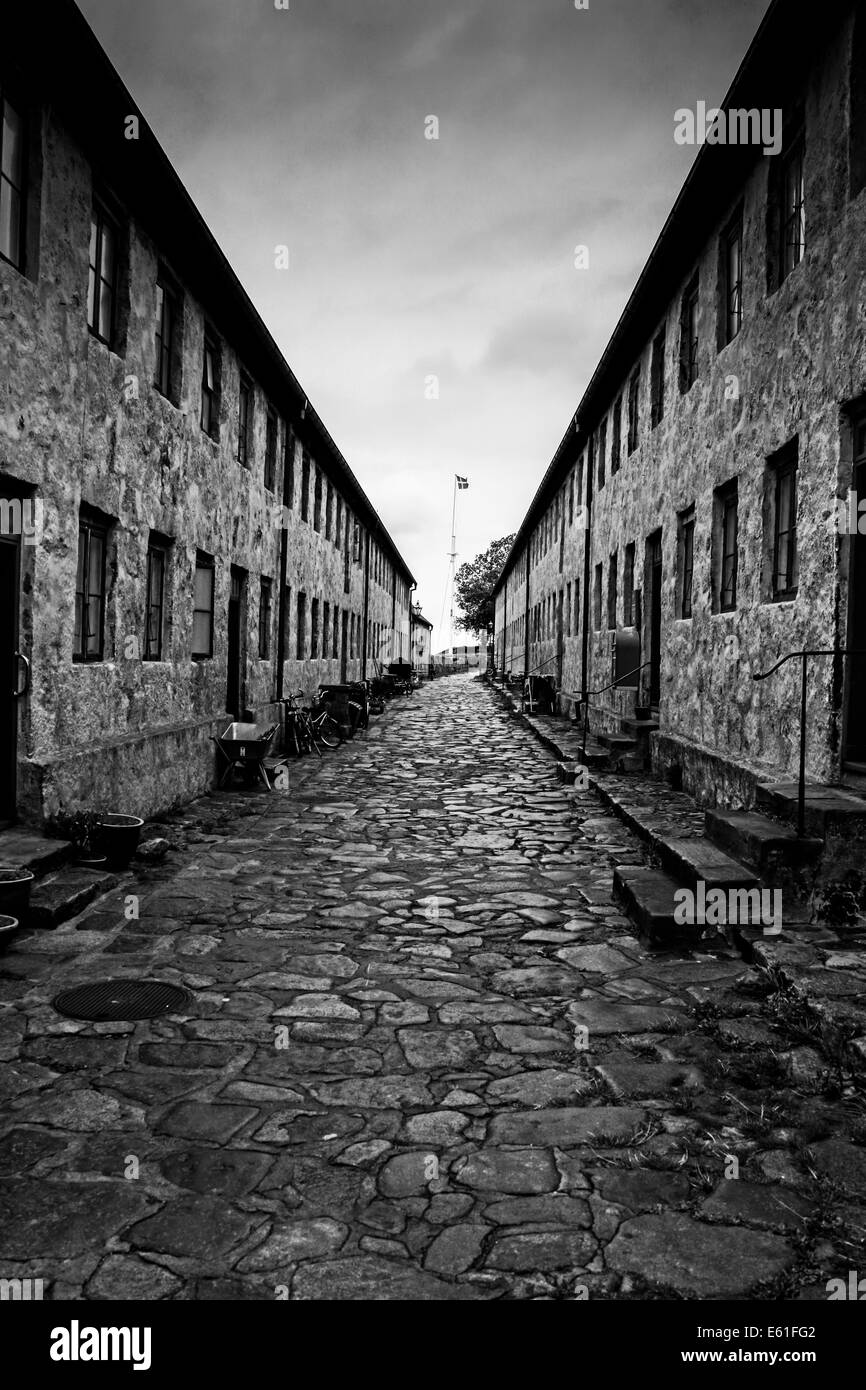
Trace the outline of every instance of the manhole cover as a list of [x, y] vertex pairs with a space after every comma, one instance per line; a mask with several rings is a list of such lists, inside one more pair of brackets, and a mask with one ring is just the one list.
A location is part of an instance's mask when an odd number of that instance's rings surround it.
[[145, 980], [118, 980], [93, 982], [61, 992], [53, 1001], [54, 1008], [65, 1016], [93, 1021], [135, 1021], [184, 1010], [192, 996], [185, 988], [164, 982]]

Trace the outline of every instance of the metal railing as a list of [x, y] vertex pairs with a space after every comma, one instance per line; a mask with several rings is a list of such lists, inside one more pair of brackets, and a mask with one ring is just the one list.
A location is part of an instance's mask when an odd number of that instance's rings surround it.
[[614, 688], [622, 682], [627, 680], [652, 664], [652, 660], [647, 660], [639, 666], [625, 673], [606, 685], [597, 690], [587, 691], [584, 701], [583, 752], [585, 758], [588, 732], [588, 722], [589, 696], [596, 696]]
[[790, 660], [797, 659], [802, 660], [801, 677], [800, 725], [800, 744], [798, 790], [797, 836], [801, 839], [805, 838], [805, 776], [806, 742], [807, 680], [808, 658], [813, 657], [829, 656], [840, 657], [866, 657], [866, 650], [862, 649], [802, 649], [788, 653], [766, 672], [753, 675], [753, 681], [765, 681]]

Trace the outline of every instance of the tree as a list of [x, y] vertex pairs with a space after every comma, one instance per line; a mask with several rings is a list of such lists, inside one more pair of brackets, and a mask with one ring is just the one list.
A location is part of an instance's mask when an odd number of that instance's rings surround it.
[[464, 563], [456, 572], [454, 589], [456, 602], [462, 613], [456, 620], [456, 626], [462, 630], [481, 633], [493, 625], [494, 617], [493, 589], [515, 539], [513, 534], [494, 542], [471, 562]]

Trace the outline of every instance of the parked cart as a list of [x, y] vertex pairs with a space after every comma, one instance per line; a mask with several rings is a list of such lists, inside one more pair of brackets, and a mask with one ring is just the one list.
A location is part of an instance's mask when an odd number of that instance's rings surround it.
[[279, 725], [263, 726], [253, 723], [233, 721], [221, 735], [213, 738], [226, 764], [218, 780], [218, 786], [223, 788], [237, 770], [243, 771], [249, 784], [257, 779], [263, 782], [268, 790], [272, 789], [270, 777], [287, 761], [282, 757], [269, 757], [269, 751]]

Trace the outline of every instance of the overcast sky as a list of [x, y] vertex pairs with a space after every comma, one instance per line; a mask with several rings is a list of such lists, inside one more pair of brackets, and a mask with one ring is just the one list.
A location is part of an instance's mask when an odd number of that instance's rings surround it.
[[[458, 496], [458, 565], [517, 527], [576, 406], [695, 155], [673, 142], [674, 109], [721, 100], [768, 5], [764, 0], [595, 0], [582, 12], [569, 0], [290, 0], [289, 10], [276, 10], [273, 0], [79, 0], [81, 7], [327, 426], [377, 508], [419, 582], [418, 598], [438, 631], [447, 579], [453, 475], [467, 475], [471, 488]], [[289, 246], [290, 270], [275, 269], [274, 246]], [[576, 245], [589, 246], [590, 270], [574, 269]], [[439, 118], [439, 140], [425, 139], [427, 117]], [[439, 378], [439, 400], [426, 398], [427, 378]]]

